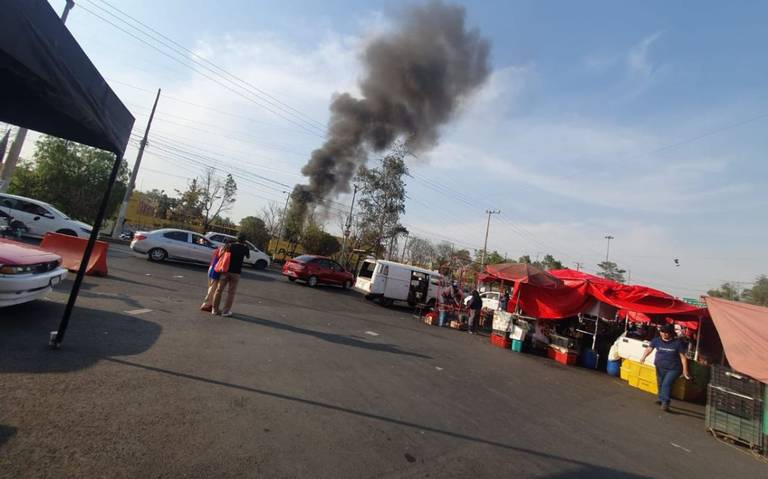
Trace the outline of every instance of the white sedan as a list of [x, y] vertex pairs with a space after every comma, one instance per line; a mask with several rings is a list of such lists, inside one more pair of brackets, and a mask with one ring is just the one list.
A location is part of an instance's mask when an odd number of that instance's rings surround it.
[[5, 239], [0, 239], [0, 307], [15, 305], [39, 299], [50, 291], [66, 277], [66, 270], [61, 267], [61, 259], [58, 255], [50, 253], [33, 246]]
[[24, 235], [40, 238], [48, 232], [52, 232], [85, 238], [90, 236], [92, 229], [90, 225], [79, 221], [73, 220], [50, 204], [30, 198], [2, 193], [0, 197], [0, 208], [7, 215], [24, 225], [25, 229]]
[[147, 256], [150, 261], [160, 262], [169, 259], [188, 261], [200, 263], [209, 263], [216, 246], [202, 235], [191, 231], [176, 229], [160, 229], [149, 232], [136, 232], [130, 245], [132, 251]]
[[[249, 249], [249, 257], [244, 259], [244, 263], [251, 266], [256, 269], [265, 269], [270, 265], [271, 261], [270, 256], [258, 249], [254, 244], [249, 241], [245, 242]], [[237, 237], [221, 233], [213, 232], [209, 232], [204, 236], [209, 240], [218, 246], [226, 244], [228, 242], [235, 241]]]

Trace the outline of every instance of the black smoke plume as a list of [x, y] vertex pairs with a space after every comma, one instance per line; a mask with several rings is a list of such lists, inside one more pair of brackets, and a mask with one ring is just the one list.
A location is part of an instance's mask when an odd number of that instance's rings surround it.
[[488, 76], [489, 43], [474, 29], [466, 29], [464, 8], [433, 1], [406, 10], [392, 32], [374, 39], [365, 49], [362, 55], [364, 75], [360, 82], [361, 98], [354, 98], [348, 93], [336, 95], [330, 107], [331, 113], [327, 140], [323, 146], [313, 151], [311, 158], [301, 171], [309, 179], [308, 184], [295, 186], [290, 214], [294, 223], [301, 224], [310, 206], [323, 205], [325, 200], [349, 191], [350, 183], [360, 165], [366, 164], [369, 152], [381, 152], [401, 141], [407, 150], [417, 154], [437, 145], [440, 127], [449, 121], [462, 100], [482, 84]]

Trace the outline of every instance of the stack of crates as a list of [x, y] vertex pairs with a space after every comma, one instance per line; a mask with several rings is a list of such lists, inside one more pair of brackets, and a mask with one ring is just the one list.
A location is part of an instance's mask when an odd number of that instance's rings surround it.
[[714, 432], [727, 436], [756, 450], [763, 450], [765, 446], [764, 441], [763, 419], [764, 413], [764, 385], [756, 380], [725, 367], [715, 365], [712, 369], [712, 376], [708, 391], [706, 411], [706, 427]]

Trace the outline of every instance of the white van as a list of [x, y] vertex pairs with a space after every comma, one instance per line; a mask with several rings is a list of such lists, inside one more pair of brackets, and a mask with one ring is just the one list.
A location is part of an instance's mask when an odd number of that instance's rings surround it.
[[436, 302], [444, 278], [438, 272], [385, 260], [365, 259], [361, 265], [356, 280], [354, 289], [366, 295], [366, 299], [375, 300], [386, 307], [397, 301], [407, 302], [412, 307], [418, 304], [427, 304]]

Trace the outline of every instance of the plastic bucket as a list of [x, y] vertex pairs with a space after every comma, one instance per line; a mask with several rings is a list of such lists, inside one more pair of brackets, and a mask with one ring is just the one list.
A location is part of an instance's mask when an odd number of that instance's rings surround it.
[[587, 368], [591, 369], [595, 369], [597, 365], [597, 356], [596, 352], [590, 349], [586, 349], [581, 352], [580, 358], [580, 362], [581, 366]]
[[610, 376], [614, 376], [615, 377], [619, 376], [620, 370], [621, 361], [619, 360], [608, 360], [607, 363], [606, 371]]

